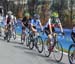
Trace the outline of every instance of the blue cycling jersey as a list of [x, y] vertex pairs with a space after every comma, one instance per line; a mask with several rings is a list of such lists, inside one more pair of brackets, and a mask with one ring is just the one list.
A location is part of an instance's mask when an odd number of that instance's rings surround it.
[[35, 26], [36, 28], [40, 27], [40, 20], [38, 19], [36, 20], [32, 19], [31, 21], [31, 25]]

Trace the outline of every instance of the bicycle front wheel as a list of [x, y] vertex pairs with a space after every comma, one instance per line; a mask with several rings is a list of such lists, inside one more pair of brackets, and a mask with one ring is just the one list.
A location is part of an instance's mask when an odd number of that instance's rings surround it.
[[13, 38], [15, 41], [16, 37], [16, 32], [14, 30], [13, 34]]
[[45, 39], [44, 44], [44, 53], [46, 57], [49, 57], [51, 53], [51, 51], [49, 49], [51, 45], [48, 39]]
[[60, 62], [62, 60], [63, 56], [63, 50], [62, 46], [60, 42], [57, 42], [55, 46], [53, 51], [54, 57], [57, 62]]
[[28, 47], [30, 43], [31, 37], [27, 36], [25, 40], [26, 40], [26, 46]]
[[34, 47], [34, 40], [32, 36], [33, 35], [29, 35], [29, 49], [31, 49], [31, 51]]
[[11, 31], [9, 30], [7, 34], [7, 42], [10, 42], [11, 35]]
[[37, 49], [39, 53], [42, 53], [43, 49], [43, 41], [41, 37], [38, 37], [37, 40]]
[[68, 52], [68, 57], [70, 64], [75, 64], [75, 44], [71, 44], [73, 45], [70, 45]]

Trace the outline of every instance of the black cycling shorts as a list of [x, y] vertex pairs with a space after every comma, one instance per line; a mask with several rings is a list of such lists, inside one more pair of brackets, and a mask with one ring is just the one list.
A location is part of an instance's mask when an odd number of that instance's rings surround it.
[[[51, 33], [49, 29], [50, 28], [46, 28], [44, 29], [46, 34], [49, 35]], [[55, 32], [55, 30], [53, 26], [52, 28], [52, 32]]]
[[22, 30], [25, 30], [25, 28], [26, 27], [22, 26]]

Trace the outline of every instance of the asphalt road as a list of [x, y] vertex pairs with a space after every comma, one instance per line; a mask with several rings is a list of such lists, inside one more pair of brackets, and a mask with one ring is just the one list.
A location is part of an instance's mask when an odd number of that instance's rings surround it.
[[43, 52], [42, 54], [41, 52], [41, 54], [37, 52], [37, 50], [36, 49], [32, 50], [29, 50], [29, 49], [25, 47], [25, 44], [23, 45], [20, 44], [20, 37], [16, 37], [18, 38], [16, 40], [10, 39], [12, 40], [8, 43], [2, 39], [4, 38], [2, 37], [0, 37], [0, 64], [69, 64], [68, 59], [67, 57], [69, 56], [65, 55], [64, 56], [61, 62], [57, 63], [54, 58], [52, 54], [51, 55], [49, 58], [45, 57]]

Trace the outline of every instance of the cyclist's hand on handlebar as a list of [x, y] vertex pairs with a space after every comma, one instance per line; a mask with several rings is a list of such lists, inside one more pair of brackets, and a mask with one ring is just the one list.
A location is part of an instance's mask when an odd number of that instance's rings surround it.
[[62, 33], [63, 37], [65, 34], [63, 31]]

